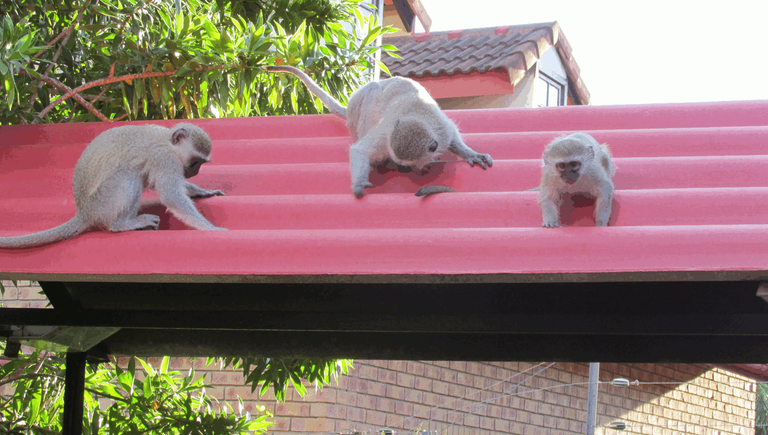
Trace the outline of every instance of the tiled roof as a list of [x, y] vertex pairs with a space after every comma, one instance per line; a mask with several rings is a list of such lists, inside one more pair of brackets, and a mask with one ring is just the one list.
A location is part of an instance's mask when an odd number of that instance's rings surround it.
[[[194, 180], [200, 187], [223, 190], [228, 195], [195, 201], [204, 215], [216, 225], [231, 229], [227, 232], [190, 231], [158, 207], [164, 231], [113, 234], [93, 232], [45, 247], [18, 251], [0, 250], [0, 276], [36, 279], [51, 277], [65, 281], [89, 278], [166, 280], [181, 276], [196, 281], [238, 281], [245, 277], [271, 279], [335, 275], [357, 280], [400, 280], [457, 277], [508, 281], [566, 279], [570, 276], [622, 280], [637, 276], [678, 279], [693, 274], [710, 279], [754, 279], [768, 272], [768, 134], [768, 101], [720, 103], [449, 111], [473, 149], [493, 155], [495, 165], [486, 171], [462, 162], [444, 163], [427, 176], [385, 171], [371, 175], [373, 186], [360, 201], [350, 193], [348, 147], [352, 141], [342, 120], [329, 115], [208, 120], [194, 121], [209, 132], [213, 140], [213, 159]], [[108, 123], [0, 127], [0, 186], [0, 236], [18, 235], [57, 226], [75, 215], [71, 183], [75, 161], [88, 142]], [[552, 138], [574, 130], [589, 130], [597, 140], [610, 144], [617, 164], [615, 210], [608, 228], [542, 229], [536, 193], [523, 191], [539, 184], [541, 151]], [[421, 185], [445, 184], [461, 192], [420, 199], [412, 195]], [[589, 226], [591, 209], [582, 207], [573, 212], [573, 219]], [[552, 249], [567, 238], [569, 249]]]
[[473, 71], [484, 72], [502, 67], [508, 71], [511, 84], [516, 85], [549, 47], [555, 46], [569, 78], [571, 88], [581, 104], [588, 104], [590, 95], [580, 76], [580, 69], [573, 58], [571, 48], [557, 22], [548, 23], [461, 30], [387, 38], [386, 43], [394, 45], [399, 49], [400, 59], [385, 55], [383, 61], [393, 75], [413, 77], [422, 77], [426, 75], [469, 73]]

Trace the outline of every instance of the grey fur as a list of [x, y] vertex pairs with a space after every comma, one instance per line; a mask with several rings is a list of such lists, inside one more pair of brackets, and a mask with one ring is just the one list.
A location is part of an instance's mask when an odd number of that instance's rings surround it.
[[[559, 209], [562, 204], [562, 195], [566, 193], [572, 194], [577, 193], [585, 194], [596, 198], [595, 211], [596, 226], [607, 226], [610, 217], [614, 187], [612, 180], [615, 174], [615, 167], [612, 162], [611, 155], [606, 145], [602, 145], [586, 133], [579, 132], [571, 135], [558, 138], [551, 142], [543, 153], [543, 167], [541, 184], [538, 188], [540, 206], [542, 211], [544, 227], [559, 227]], [[563, 169], [557, 168], [559, 163]]]
[[400, 76], [366, 84], [353, 93], [346, 109], [305, 74], [296, 68], [287, 66], [270, 66], [263, 69], [270, 71], [289, 72], [298, 76], [308, 87], [335, 114], [346, 119], [348, 128], [355, 142], [350, 149], [350, 159], [352, 178], [352, 190], [357, 197], [362, 197], [364, 188], [373, 186], [368, 182], [371, 167], [390, 160], [401, 166], [410, 166], [420, 173], [448, 150], [463, 158], [473, 166], [477, 163], [485, 169], [493, 164], [492, 156], [475, 152], [465, 144], [456, 126], [441, 110], [425, 89], [415, 81]]
[[157, 229], [160, 221], [159, 216], [148, 214], [138, 215], [143, 189], [151, 188], [157, 191], [163, 204], [179, 219], [193, 228], [204, 230], [224, 230], [209, 223], [199, 212], [189, 197], [207, 197], [224, 194], [220, 191], [203, 189], [184, 180], [197, 174], [200, 166], [208, 161], [211, 148], [210, 138], [202, 129], [192, 124], [183, 123], [175, 125], [172, 129], [154, 125], [114, 127], [99, 134], [86, 148], [76, 164], [73, 180], [73, 187], [77, 213], [70, 221], [57, 227], [37, 233], [15, 237], [0, 237], [0, 248], [28, 248], [72, 238], [92, 228], [118, 232], [142, 229]]

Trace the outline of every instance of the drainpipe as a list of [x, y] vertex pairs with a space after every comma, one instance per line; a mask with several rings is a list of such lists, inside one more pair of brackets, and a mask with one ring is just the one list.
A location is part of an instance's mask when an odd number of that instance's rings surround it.
[[596, 413], [598, 392], [599, 372], [599, 363], [590, 363], [589, 374], [588, 396], [587, 415], [586, 435], [594, 435], [596, 426]]

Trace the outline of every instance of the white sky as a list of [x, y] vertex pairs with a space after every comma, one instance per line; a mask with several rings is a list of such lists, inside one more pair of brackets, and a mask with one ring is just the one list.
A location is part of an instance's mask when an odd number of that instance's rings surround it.
[[644, 1], [552, 0], [421, 0], [433, 22], [431, 31], [437, 31], [557, 21], [571, 46], [583, 80], [591, 94], [592, 105], [768, 99], [768, 0], [756, 1], [737, 0], [711, 1], [648, 0]]

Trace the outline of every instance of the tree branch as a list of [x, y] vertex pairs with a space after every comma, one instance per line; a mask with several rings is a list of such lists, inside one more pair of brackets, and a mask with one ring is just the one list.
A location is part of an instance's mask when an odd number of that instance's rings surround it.
[[[137, 79], [170, 76], [176, 73], [178, 70], [158, 72], [147, 72], [124, 75], [118, 77], [114, 77], [114, 64], [113, 64], [108, 77], [103, 79], [96, 80], [82, 85], [69, 91], [51, 103], [44, 109], [40, 113], [37, 117], [42, 118], [60, 103], [71, 97], [77, 98], [80, 97], [78, 93], [87, 89], [112, 83]], [[195, 69], [198, 71], [207, 71], [217, 69], [222, 69], [236, 67], [232, 65], [220, 66], [203, 67]]]
[[99, 391], [88, 388], [84, 388], [84, 390], [92, 393], [99, 396], [116, 401], [122, 401], [120, 402], [130, 403], [130, 400], [123, 397], [113, 396], [107, 394]]
[[[41, 76], [40, 80], [49, 84], [55, 87], [63, 92], [67, 95], [72, 97], [93, 114], [104, 122], [110, 122], [112, 121], [95, 108], [93, 105], [78, 94], [73, 94], [72, 89], [55, 79], [45, 76]], [[49, 105], [39, 116], [41, 118], [51, 110], [54, 106]], [[59, 97], [54, 103], [58, 104], [59, 102], [63, 101], [62, 97]], [[33, 124], [37, 123], [36, 119]]]
[[28, 374], [21, 375], [14, 378], [5, 380], [0, 382], [0, 386], [1, 386], [15, 382], [21, 379], [27, 379], [42, 378], [40, 377], [47, 378], [55, 378], [61, 380], [65, 378], [50, 374], [42, 374], [30, 373]]
[[[44, 77], [48, 77], [54, 65], [61, 53], [63, 47], [67, 42], [70, 36], [71, 36], [71, 32], [67, 32], [67, 34], [62, 43], [58, 48], [51, 61], [51, 62], [46, 69], [43, 75]], [[35, 82], [35, 83], [32, 87], [32, 94], [30, 100], [34, 102], [37, 98], [38, 92], [40, 87], [42, 87], [42, 83]], [[31, 105], [26, 109], [27, 113], [31, 112], [33, 106]]]

